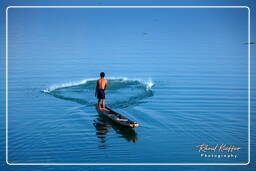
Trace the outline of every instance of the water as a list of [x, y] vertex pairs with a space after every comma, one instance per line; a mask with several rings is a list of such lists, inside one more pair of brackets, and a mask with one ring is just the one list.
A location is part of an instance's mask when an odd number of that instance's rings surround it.
[[[156, 9], [154, 14], [148, 9], [126, 9], [10, 9], [9, 17], [9, 73], [8, 154], [10, 163], [246, 163], [248, 158], [248, 73], [247, 46], [242, 43], [247, 42], [246, 9], [217, 9], [207, 10], [186, 9], [186, 17], [181, 14], [185, 11], [178, 9]], [[109, 82], [106, 105], [141, 125], [134, 130], [127, 130], [119, 127], [100, 117], [95, 108], [96, 99], [94, 95], [96, 81], [101, 71], [104, 71]], [[200, 144], [225, 144], [239, 146], [241, 150], [232, 154], [238, 154], [238, 158], [209, 158], [201, 157], [196, 146]], [[207, 20], [195, 21], [197, 17], [210, 18], [211, 22]], [[190, 26], [192, 32], [184, 32], [186, 26]], [[231, 19], [239, 14], [238, 20]]]

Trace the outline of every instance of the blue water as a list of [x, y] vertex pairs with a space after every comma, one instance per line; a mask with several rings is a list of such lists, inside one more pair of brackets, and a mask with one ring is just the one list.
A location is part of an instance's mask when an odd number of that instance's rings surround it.
[[[243, 43], [247, 41], [247, 9], [63, 9], [9, 9], [9, 30], [8, 81], [9, 85], [8, 94], [8, 162], [13, 163], [247, 163], [248, 156], [248, 46]], [[108, 121], [97, 113], [95, 106], [97, 100], [94, 96], [96, 81], [103, 70], [109, 83], [106, 93], [106, 105], [130, 119], [141, 124], [138, 128], [130, 130], [125, 129]], [[201, 144], [217, 145], [224, 144], [237, 146], [242, 149], [231, 154], [237, 154], [238, 158], [210, 158], [202, 157], [197, 147]], [[200, 22], [195, 20], [201, 18]]]

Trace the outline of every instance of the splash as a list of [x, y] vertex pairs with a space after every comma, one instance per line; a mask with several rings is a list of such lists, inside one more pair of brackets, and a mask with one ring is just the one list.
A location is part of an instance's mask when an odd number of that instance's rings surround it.
[[49, 88], [42, 90], [43, 92], [48, 93], [49, 93], [56, 90], [70, 87], [82, 85], [87, 83], [89, 81], [94, 79], [86, 79], [81, 81], [76, 82], [72, 82], [64, 83], [63, 84], [50, 86]]
[[[96, 78], [88, 78], [90, 79], [85, 79], [80, 81], [74, 82], [69, 82], [57, 85], [50, 86], [50, 87], [43, 90], [42, 91], [46, 93], [50, 93], [56, 90], [57, 90], [61, 89], [66, 88], [84, 85], [88, 84], [92, 82], [95, 82], [95, 85], [97, 80]], [[108, 81], [111, 82], [115, 82], [113, 81], [119, 82], [117, 81], [124, 82], [128, 82], [126, 83], [133, 82], [137, 82], [144, 86], [145, 86], [146, 89], [149, 90], [154, 86], [154, 82], [151, 80], [133, 79], [129, 79], [126, 77], [108, 77]]]
[[[107, 98], [107, 105], [110, 107], [119, 108], [123, 108], [128, 107], [132, 105], [137, 105], [146, 101], [142, 101], [149, 97], [153, 96], [153, 92], [152, 87], [154, 86], [154, 82], [150, 80], [134, 79], [129, 79], [125, 77], [118, 78], [116, 77], [108, 77], [108, 87], [106, 92]], [[49, 88], [42, 90], [42, 92], [49, 94], [59, 99], [75, 102], [81, 104], [90, 106], [95, 104], [97, 100], [95, 97], [95, 88], [97, 79], [92, 78], [90, 79], [85, 79], [80, 81], [63, 83], [64, 84], [50, 86]]]

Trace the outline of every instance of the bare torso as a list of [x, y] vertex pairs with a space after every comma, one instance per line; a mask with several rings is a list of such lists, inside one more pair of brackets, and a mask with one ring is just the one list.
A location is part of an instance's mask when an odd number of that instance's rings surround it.
[[106, 80], [103, 78], [102, 78], [98, 80], [98, 84], [99, 88], [98, 86], [99, 89], [104, 89], [105, 90], [107, 86], [107, 80]]

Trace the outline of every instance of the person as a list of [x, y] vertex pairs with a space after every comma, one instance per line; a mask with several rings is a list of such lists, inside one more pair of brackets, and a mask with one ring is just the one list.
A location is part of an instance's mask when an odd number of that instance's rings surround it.
[[[97, 102], [98, 107], [102, 110], [108, 111], [109, 110], [105, 108], [105, 91], [107, 87], [107, 83], [108, 84], [106, 79], [104, 79], [105, 75], [104, 71], [103, 73], [102, 71], [100, 74], [100, 79], [97, 80], [96, 91], [95, 90], [95, 95], [98, 99], [98, 104]], [[102, 102], [101, 104], [99, 103]]]

